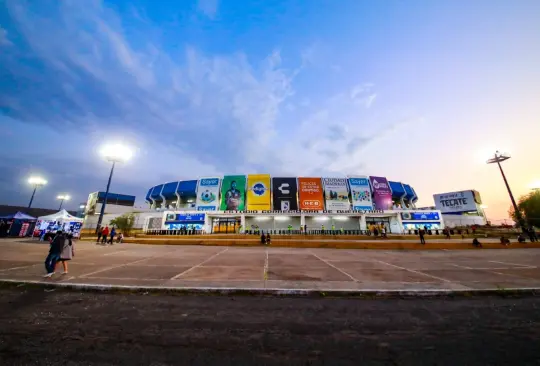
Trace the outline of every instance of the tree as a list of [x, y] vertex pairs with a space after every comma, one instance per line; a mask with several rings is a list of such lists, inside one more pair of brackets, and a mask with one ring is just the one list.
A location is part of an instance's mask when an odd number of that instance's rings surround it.
[[110, 221], [110, 225], [115, 226], [117, 227], [119, 231], [123, 233], [125, 236], [129, 236], [130, 232], [133, 227], [135, 219], [135, 216], [131, 213], [127, 214], [125, 214], [117, 217], [114, 219]]
[[[529, 225], [532, 225], [536, 227], [540, 227], [540, 190], [536, 190], [520, 198], [517, 206], [526, 223]], [[512, 219], [517, 222], [517, 218], [514, 211], [512, 206], [509, 211], [509, 214]]]

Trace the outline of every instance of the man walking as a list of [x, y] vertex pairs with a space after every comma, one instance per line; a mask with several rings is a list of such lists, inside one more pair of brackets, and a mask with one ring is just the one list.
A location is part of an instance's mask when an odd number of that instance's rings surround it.
[[47, 273], [44, 277], [49, 278], [54, 274], [56, 264], [59, 259], [65, 243], [66, 238], [62, 231], [59, 230], [51, 243], [49, 253], [45, 261], [45, 266]]
[[112, 246], [113, 245], [114, 239], [114, 238], [116, 235], [116, 230], [114, 226], [113, 227], [110, 233], [110, 238], [109, 242]]
[[424, 245], [426, 244], [424, 236], [425, 236], [425, 232], [424, 230], [420, 228], [419, 231], [420, 243]]
[[107, 225], [103, 230], [102, 233], [102, 244], [106, 244], [107, 243], [107, 239], [109, 234], [109, 229]]

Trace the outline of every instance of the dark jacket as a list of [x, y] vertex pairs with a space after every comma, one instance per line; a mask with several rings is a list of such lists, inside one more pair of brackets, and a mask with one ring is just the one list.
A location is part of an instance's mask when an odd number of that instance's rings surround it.
[[54, 238], [51, 244], [49, 253], [53, 253], [60, 254], [63, 250], [66, 238], [67, 237], [63, 234], [59, 234], [54, 237]]

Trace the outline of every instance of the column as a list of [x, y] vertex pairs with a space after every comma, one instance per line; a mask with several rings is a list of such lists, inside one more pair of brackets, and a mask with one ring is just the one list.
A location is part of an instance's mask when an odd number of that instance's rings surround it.
[[241, 219], [242, 233], [246, 231], [246, 225], [245, 214], [241, 214]]
[[205, 234], [206, 233], [211, 233], [212, 231], [212, 218], [207, 214], [205, 214], [204, 227]]
[[366, 217], [366, 215], [364, 214], [362, 215], [361, 215], [359, 220], [360, 230], [367, 230]]

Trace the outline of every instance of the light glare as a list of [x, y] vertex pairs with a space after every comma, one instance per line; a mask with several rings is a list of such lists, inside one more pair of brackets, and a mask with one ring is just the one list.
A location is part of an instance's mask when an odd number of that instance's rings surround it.
[[38, 176], [33, 176], [29, 178], [28, 181], [29, 184], [39, 186], [48, 184], [46, 183], [48, 182], [44, 179]]
[[110, 144], [102, 147], [100, 154], [108, 160], [116, 162], [124, 162], [132, 158], [133, 153], [131, 149], [125, 145], [119, 144]]

